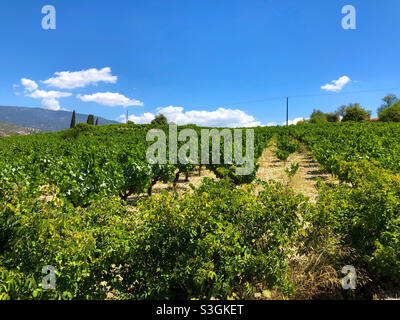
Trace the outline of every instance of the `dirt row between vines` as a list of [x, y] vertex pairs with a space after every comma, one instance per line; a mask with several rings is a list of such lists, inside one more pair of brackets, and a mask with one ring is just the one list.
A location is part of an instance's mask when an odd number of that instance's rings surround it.
[[[290, 155], [286, 163], [277, 159], [274, 153], [276, 149], [273, 140], [268, 147], [263, 152], [261, 156], [258, 160], [260, 166], [257, 172], [257, 178], [264, 181], [275, 180], [285, 185], [289, 182], [284, 169], [290, 168], [291, 164], [299, 163], [299, 169], [295, 176], [291, 179], [289, 186], [293, 189], [296, 194], [302, 194], [310, 198], [311, 201], [315, 202], [318, 194], [316, 187], [318, 177], [326, 182], [333, 182], [331, 175], [323, 171], [319, 163], [315, 161], [311, 153], [306, 147], [302, 145], [299, 152], [294, 153]], [[207, 170], [204, 165], [200, 173], [198, 169], [192, 171], [189, 175], [189, 181], [185, 181], [183, 174], [174, 188], [172, 183], [157, 183], [153, 188], [153, 194], [159, 193], [163, 190], [172, 191], [176, 191], [181, 195], [192, 183], [196, 188], [200, 185], [203, 178], [207, 177], [217, 179], [214, 173]], [[129, 203], [134, 204], [138, 198], [145, 196], [144, 195], [129, 198]]]
[[293, 189], [296, 194], [302, 194], [307, 197], [309, 197], [312, 202], [316, 201], [318, 193], [316, 187], [317, 179], [321, 179], [323, 181], [332, 183], [334, 181], [331, 176], [322, 169], [320, 164], [314, 160], [312, 154], [305, 146], [301, 145], [300, 151], [290, 155], [286, 163], [277, 159], [274, 153], [276, 149], [274, 143], [270, 143], [269, 147], [265, 149], [258, 161], [260, 165], [257, 174], [257, 178], [264, 181], [273, 180], [280, 182], [284, 185], [288, 184], [289, 180], [285, 171], [286, 168], [290, 168], [291, 164], [299, 163], [299, 168], [295, 176], [290, 180], [289, 187]]
[[[285, 185], [289, 182], [284, 169], [290, 168], [291, 164], [299, 163], [299, 169], [295, 176], [290, 181], [289, 187], [293, 189], [296, 194], [302, 194], [310, 198], [311, 201], [316, 201], [318, 193], [316, 187], [318, 177], [326, 182], [333, 182], [331, 175], [323, 171], [319, 163], [315, 161], [311, 152], [305, 146], [301, 146], [301, 151], [291, 154], [286, 163], [277, 159], [274, 153], [276, 149], [274, 141], [271, 141], [269, 146], [263, 152], [261, 156], [258, 160], [260, 166], [257, 172], [257, 178], [264, 181], [273, 180], [277, 181]], [[189, 181], [185, 181], [183, 174], [174, 189], [173, 183], [157, 183], [152, 190], [155, 195], [163, 190], [171, 191], [175, 190], [180, 194], [192, 184], [197, 187], [201, 184], [202, 179], [206, 177], [216, 179], [214, 173], [208, 170], [203, 167], [200, 174], [198, 168], [189, 174]]]

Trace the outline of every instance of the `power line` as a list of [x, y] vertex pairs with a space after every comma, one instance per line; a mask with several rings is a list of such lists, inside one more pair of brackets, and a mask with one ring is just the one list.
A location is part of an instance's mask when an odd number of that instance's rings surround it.
[[263, 99], [255, 100], [251, 100], [236, 102], [220, 104], [210, 105], [206, 105], [194, 107], [188, 107], [190, 108], [194, 108], [215, 107], [225, 107], [237, 105], [256, 103], [272, 101], [279, 100], [283, 100], [289, 98], [301, 98], [308, 97], [331, 96], [336, 96], [353, 94], [364, 93], [382, 92], [385, 91], [390, 92], [388, 91], [400, 90], [400, 88], [389, 88], [385, 89], [365, 90], [364, 90], [348, 92], [328, 93], [314, 94], [294, 95], [274, 97]]
[[310, 94], [300, 95], [290, 96], [290, 98], [308, 97], [321, 96], [330, 96], [345, 95], [349, 94], [368, 93], [378, 92], [396, 90], [400, 90], [400, 88], [390, 88], [388, 89], [381, 89], [369, 90], [365, 90], [349, 92], [332, 93], [318, 94]]

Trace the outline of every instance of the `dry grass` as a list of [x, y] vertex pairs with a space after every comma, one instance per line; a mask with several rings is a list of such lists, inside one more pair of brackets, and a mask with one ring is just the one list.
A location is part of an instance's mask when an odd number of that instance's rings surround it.
[[289, 260], [289, 268], [291, 275], [291, 280], [296, 288], [294, 296], [291, 298], [296, 300], [300, 299], [304, 300], [317, 299], [343, 299], [345, 293], [342, 288], [341, 281], [342, 275], [338, 273], [338, 264], [342, 261], [347, 260], [351, 258], [351, 250], [341, 247], [338, 242], [334, 242], [332, 236], [321, 239], [314, 249], [311, 245], [301, 254], [294, 254]]

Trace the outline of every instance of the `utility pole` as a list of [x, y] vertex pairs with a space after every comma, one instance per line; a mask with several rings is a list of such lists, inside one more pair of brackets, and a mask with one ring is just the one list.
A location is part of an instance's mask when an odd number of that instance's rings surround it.
[[126, 111], [126, 125], [128, 122], [128, 108]]
[[289, 119], [288, 115], [289, 109], [289, 99], [287, 96], [286, 101], [286, 126], [290, 125], [289, 124]]

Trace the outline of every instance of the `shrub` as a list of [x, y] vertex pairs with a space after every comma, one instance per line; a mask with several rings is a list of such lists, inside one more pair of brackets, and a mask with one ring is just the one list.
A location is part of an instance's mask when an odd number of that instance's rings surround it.
[[167, 125], [168, 123], [168, 121], [166, 117], [164, 117], [166, 116], [162, 114], [158, 114], [154, 117], [156, 118], [151, 121], [152, 126], [153, 125]]
[[370, 117], [371, 113], [371, 111], [367, 111], [361, 107], [358, 103], [353, 103], [349, 104], [345, 109], [344, 114], [342, 120], [343, 122], [350, 121], [361, 121], [366, 120]]
[[298, 151], [300, 147], [299, 143], [298, 142], [294, 142], [287, 133], [282, 133], [278, 135], [278, 136], [276, 145], [277, 149], [275, 152], [275, 154], [278, 159], [286, 162], [287, 158], [293, 153]]
[[327, 119], [327, 115], [320, 110], [314, 110], [311, 115], [310, 118], [309, 123], [323, 123], [328, 121]]
[[[16, 298], [57, 299], [105, 299], [107, 292], [102, 284], [103, 280], [110, 284], [117, 281], [117, 277], [113, 272], [113, 263], [120, 264], [124, 262], [120, 259], [130, 250], [128, 246], [129, 235], [135, 225], [134, 216], [128, 213], [116, 197], [92, 204], [88, 209], [77, 209], [63, 203], [56, 199], [49, 201], [33, 200], [20, 203], [8, 204], [7, 208], [0, 206], [1, 212], [8, 211], [7, 226], [13, 231], [7, 236], [5, 248], [0, 260], [0, 296], [12, 299]], [[56, 268], [56, 290], [42, 290], [41, 281], [44, 275], [40, 272], [45, 265], [50, 265]]]
[[[228, 180], [215, 181], [206, 178], [200, 187], [184, 193], [179, 200], [176, 193], [163, 193], [140, 201], [135, 212], [128, 211], [117, 198], [113, 197], [94, 202], [88, 208], [75, 208], [56, 197], [46, 200], [35, 199], [23, 200], [15, 199], [9, 203], [0, 203], [3, 245], [0, 260], [0, 298], [51, 299], [103, 299], [111, 292], [118, 298], [150, 299], [209, 298], [248, 297], [260, 286], [278, 290], [288, 296], [295, 290], [289, 279], [287, 260], [308, 210], [304, 197], [294, 196], [289, 189], [285, 194], [280, 184], [264, 183], [258, 197], [247, 188], [237, 188]], [[46, 265], [54, 266], [56, 271], [56, 290], [41, 290], [42, 269]]]
[[399, 215], [400, 209], [400, 177], [392, 174], [373, 163], [364, 160], [357, 162], [340, 162], [339, 179], [352, 184], [342, 184], [335, 186], [320, 186], [320, 194], [318, 203], [319, 215], [317, 222], [321, 225], [330, 226], [343, 240], [345, 245], [349, 245], [355, 249], [356, 254], [360, 257], [358, 263], [368, 269], [371, 277], [389, 280], [395, 283], [400, 283], [400, 219]]
[[400, 122], [400, 103], [397, 103], [385, 109], [379, 113], [379, 119], [380, 121], [389, 122], [389, 121], [396, 122]]
[[281, 186], [265, 184], [259, 198], [242, 188], [236, 189], [227, 179], [217, 182], [206, 178], [200, 187], [186, 193], [178, 200], [178, 196], [165, 193], [141, 201], [138, 206], [140, 223], [135, 231], [131, 244], [132, 252], [125, 271], [121, 274], [124, 287], [134, 284], [129, 292], [130, 298], [171, 299], [188, 299], [192, 298], [207, 299], [213, 297], [225, 299], [235, 294], [241, 297], [247, 297], [254, 292], [255, 286], [260, 284], [269, 288], [277, 288], [288, 295], [294, 290], [288, 279], [286, 261], [291, 245], [297, 235], [302, 215], [305, 210], [303, 196], [296, 197], [291, 194], [283, 194]]

